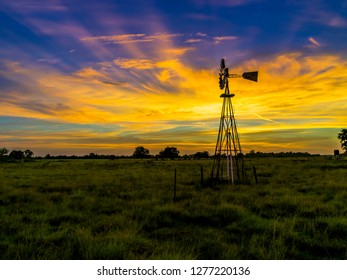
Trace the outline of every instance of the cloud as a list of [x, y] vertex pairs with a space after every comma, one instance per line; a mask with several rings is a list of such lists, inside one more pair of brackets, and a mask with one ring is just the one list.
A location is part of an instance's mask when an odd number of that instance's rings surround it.
[[27, 14], [43, 12], [65, 12], [68, 10], [66, 6], [62, 4], [63, 3], [59, 0], [53, 0], [45, 2], [39, 1], [34, 1], [18, 0], [16, 1], [4, 0], [4, 4], [10, 7], [10, 8], [21, 12]]
[[215, 37], [214, 38], [214, 43], [217, 44], [218, 44], [223, 41], [233, 41], [239, 38], [236, 36], [217, 36]]
[[188, 39], [184, 42], [187, 43], [198, 43], [202, 41], [202, 39]]
[[256, 2], [259, 0], [194, 0], [195, 5], [200, 6], [198, 7], [205, 6], [219, 6], [223, 7], [223, 6], [227, 7], [231, 7], [240, 6], [246, 5], [252, 2]]
[[334, 27], [346, 27], [347, 25], [347, 21], [346, 19], [336, 15], [332, 15], [327, 22], [328, 25]]
[[74, 76], [83, 78], [88, 79], [102, 79], [107, 80], [108, 78], [108, 76], [102, 72], [95, 69], [91, 67], [87, 67], [79, 70], [74, 73]]
[[43, 102], [37, 101], [27, 102], [27, 100], [15, 100], [7, 102], [17, 107], [21, 107], [22, 109], [26, 109], [32, 111], [41, 113], [45, 115], [49, 115], [52, 116], [60, 114], [64, 114], [65, 112], [72, 111], [72, 107], [65, 103], [56, 102]]
[[168, 41], [175, 37], [183, 36], [183, 34], [175, 33], [156, 33], [152, 35], [149, 35], [148, 38], [150, 39], [159, 40]]
[[56, 64], [60, 62], [61, 60], [58, 58], [41, 58], [37, 60], [39, 61], [37, 62], [41, 62], [51, 64]]
[[128, 84], [124, 82], [120, 82], [104, 81], [100, 81], [103, 83], [107, 85], [116, 86], [127, 86]]
[[195, 12], [193, 13], [188, 13], [186, 16], [191, 19], [201, 21], [213, 21], [219, 18], [217, 16], [209, 15], [211, 14], [199, 13]]
[[[256, 151], [264, 151], [275, 152], [292, 151], [316, 153], [322, 153], [322, 147], [327, 147], [328, 149], [324, 153], [331, 154], [333, 149], [338, 146], [333, 144], [339, 130], [335, 128], [323, 128], [321, 129], [293, 129], [271, 130], [243, 134], [243, 140], [246, 145], [242, 146], [248, 150], [252, 149]], [[306, 141], [309, 137], [310, 141]]]
[[165, 69], [167, 70], [164, 70], [158, 73], [156, 76], [159, 81], [164, 83], [165, 82], [169, 81], [173, 76], [173, 73], [169, 70]]
[[168, 41], [169, 40], [175, 37], [182, 36], [182, 34], [157, 33], [156, 33], [152, 35], [140, 34], [121, 34], [117, 35], [103, 36], [85, 37], [81, 38], [81, 41], [103, 41], [107, 43], [122, 44], [137, 43], [152, 42], [156, 40]]
[[318, 47], [322, 46], [321, 45], [317, 40], [312, 37], [308, 37], [310, 38], [308, 39], [314, 46]]
[[125, 44], [137, 42], [149, 42], [154, 40], [152, 39], [148, 39], [145, 34], [122, 34], [120, 35], [103, 36], [85, 37], [81, 38], [81, 41], [101, 41], [110, 42], [118, 44]]
[[201, 32], [199, 32], [195, 35], [202, 37], [206, 37], [207, 35], [208, 34]]
[[294, 30], [298, 30], [304, 26], [308, 23], [312, 23], [317, 24], [322, 26], [326, 26], [334, 28], [342, 28], [347, 26], [347, 19], [341, 16], [339, 12], [337, 12], [331, 8], [328, 1], [321, 1], [307, 2], [303, 1], [301, 2], [297, 2], [296, 4], [298, 8], [296, 15], [293, 19], [292, 22]]
[[[1, 75], [17, 87], [0, 88], [1, 108], [0, 115], [32, 118], [80, 126], [90, 124], [92, 129], [85, 131], [80, 127], [72, 133], [62, 130], [61, 135], [42, 132], [28, 136], [23, 144], [32, 141], [38, 147], [56, 142], [63, 149], [70, 147], [88, 149], [131, 149], [132, 145], [145, 144], [151, 149], [160, 149], [161, 145], [176, 143], [182, 149], [212, 149], [215, 143], [221, 107], [221, 100], [218, 85], [218, 69], [210, 69], [196, 68], [178, 57], [174, 59], [146, 58], [119, 58], [112, 61], [97, 62], [72, 73], [63, 73], [49, 65], [39, 64], [34, 66], [24, 65], [15, 61], [8, 61], [1, 64]], [[242, 144], [245, 148], [266, 151], [286, 149], [296, 150], [317, 151], [321, 142], [321, 151], [328, 151], [334, 137], [330, 136], [320, 142], [316, 140], [317, 131], [334, 131], [338, 127], [342, 127], [346, 124], [347, 99], [344, 95], [347, 78], [347, 65], [342, 57], [334, 55], [315, 55], [307, 56], [300, 52], [275, 55], [262, 60], [256, 59], [245, 61], [232, 69], [237, 73], [259, 69], [259, 82], [255, 83], [241, 79], [231, 79], [230, 90], [236, 94], [233, 101], [237, 121]], [[17, 138], [15, 130], [8, 130], [0, 135], [1, 139]], [[115, 125], [115, 130], [111, 132], [97, 131], [97, 127], [111, 127]], [[284, 139], [281, 135], [292, 135]], [[309, 145], [316, 145], [311, 150]]]
[[145, 70], [152, 69], [157, 67], [157, 63], [154, 60], [150, 59], [131, 59], [122, 58], [114, 60], [115, 65], [116, 65], [124, 69], [135, 68], [133, 69]]
[[195, 48], [189, 47], [178, 47], [174, 48], [168, 48], [163, 50], [163, 53], [166, 55], [171, 58], [176, 57], [182, 56], [188, 52], [196, 50]]

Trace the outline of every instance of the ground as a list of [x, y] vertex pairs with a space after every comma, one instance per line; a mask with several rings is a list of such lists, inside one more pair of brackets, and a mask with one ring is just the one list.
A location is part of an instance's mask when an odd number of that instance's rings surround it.
[[[0, 201], [1, 231], [0, 248], [2, 259], [292, 259], [347, 259], [347, 204], [347, 159], [327, 157], [302, 157], [298, 158], [245, 158], [250, 185], [220, 185], [213, 188], [201, 185], [200, 172], [202, 165], [205, 179], [210, 175], [212, 160], [157, 160], [153, 159], [139, 160], [126, 159], [106, 160], [57, 160], [45, 159], [28, 162], [0, 162]], [[173, 198], [174, 173], [177, 169], [177, 192], [175, 202]], [[253, 176], [253, 166], [257, 169], [259, 183], [255, 184]]]

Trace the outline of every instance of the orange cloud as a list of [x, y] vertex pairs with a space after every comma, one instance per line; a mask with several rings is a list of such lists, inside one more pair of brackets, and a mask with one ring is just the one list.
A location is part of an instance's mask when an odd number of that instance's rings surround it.
[[114, 63], [118, 66], [125, 69], [132, 68], [141, 70], [145, 70], [152, 69], [157, 67], [156, 62], [150, 59], [127, 59], [122, 58], [114, 60]]

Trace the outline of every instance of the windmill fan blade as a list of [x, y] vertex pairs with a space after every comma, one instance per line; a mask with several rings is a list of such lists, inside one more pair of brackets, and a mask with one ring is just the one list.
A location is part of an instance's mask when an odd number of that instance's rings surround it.
[[219, 80], [219, 86], [221, 90], [224, 88], [225, 84], [224, 76], [222, 75], [220, 75]]
[[252, 72], [246, 72], [242, 74], [242, 77], [245, 79], [250, 80], [256, 82], [258, 81], [258, 71], [254, 71]]
[[221, 70], [224, 70], [225, 68], [225, 60], [223, 59], [221, 59], [220, 66]]

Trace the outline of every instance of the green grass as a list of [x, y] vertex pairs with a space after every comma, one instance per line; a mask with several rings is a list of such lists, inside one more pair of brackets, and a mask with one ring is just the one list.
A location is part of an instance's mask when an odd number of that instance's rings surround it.
[[[246, 159], [249, 178], [253, 165], [257, 169], [259, 185], [251, 178], [252, 185], [222, 185], [217, 188], [200, 187], [200, 166], [203, 166], [205, 178], [209, 175], [212, 164], [211, 160], [70, 160], [38, 160], [31, 162], [0, 162], [0, 250], [2, 259], [347, 259], [347, 160], [324, 157], [312, 158], [259, 158]], [[177, 168], [177, 200], [173, 201], [174, 168]]]

